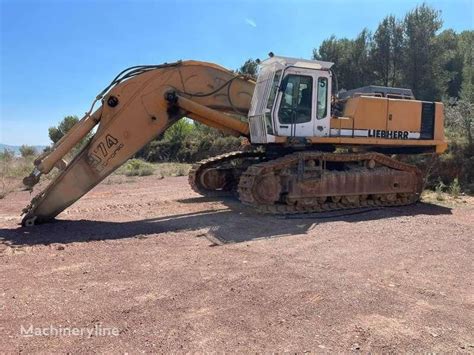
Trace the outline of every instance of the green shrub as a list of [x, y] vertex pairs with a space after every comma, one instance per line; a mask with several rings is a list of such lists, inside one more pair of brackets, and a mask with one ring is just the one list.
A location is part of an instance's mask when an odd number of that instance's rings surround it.
[[4, 178], [15, 179], [22, 178], [30, 174], [34, 167], [33, 160], [34, 162], [34, 156], [29, 156], [25, 158], [21, 157], [13, 157], [9, 156], [5, 157], [3, 155], [0, 159], [0, 177]]
[[122, 174], [128, 176], [145, 176], [152, 175], [155, 169], [153, 165], [142, 160], [138, 159], [131, 159], [121, 167], [117, 173]]
[[32, 156], [37, 155], [37, 152], [35, 147], [27, 145], [22, 145], [19, 149], [22, 157], [25, 158]]
[[461, 189], [458, 178], [455, 178], [449, 187], [449, 191], [452, 197], [457, 198], [458, 198], [461, 192]]
[[5, 162], [9, 162], [13, 160], [15, 156], [14, 152], [10, 150], [6, 149], [4, 149], [4, 150], [0, 152], [0, 161]]
[[236, 137], [230, 136], [225, 137], [221, 136], [212, 141], [210, 152], [211, 156], [218, 155], [226, 153], [233, 151], [238, 150], [241, 144], [241, 140], [240, 139]]
[[136, 156], [150, 162], [172, 162], [191, 163], [205, 159], [214, 156], [233, 151], [238, 150], [242, 141], [238, 138], [230, 136], [226, 136], [221, 132], [217, 130], [197, 123], [193, 123], [182, 119], [169, 128], [164, 135], [153, 141], [143, 148]]
[[439, 181], [437, 185], [436, 186], [435, 190], [436, 194], [436, 198], [438, 201], [442, 201], [444, 200], [444, 196], [443, 193], [446, 186], [442, 181]]
[[5, 182], [3, 181], [3, 177], [0, 185], [0, 199], [2, 199], [6, 197], [8, 193]]
[[157, 174], [161, 176], [161, 177], [174, 176], [182, 176], [187, 175], [191, 167], [191, 164], [183, 163], [176, 163], [169, 162], [165, 163], [152, 164], [157, 167], [156, 175]]
[[466, 143], [458, 143], [451, 141], [448, 146], [448, 150], [443, 154], [439, 156], [423, 155], [415, 155], [411, 156], [406, 159], [408, 163], [418, 166], [426, 176], [425, 181], [425, 188], [435, 190], [441, 180], [445, 186], [449, 186], [457, 179], [460, 190], [469, 193], [474, 193], [474, 144], [470, 145]]
[[187, 170], [189, 169], [185, 169], [185, 168], [181, 166], [177, 168], [176, 172], [176, 176], [183, 176], [187, 175], [188, 171]]

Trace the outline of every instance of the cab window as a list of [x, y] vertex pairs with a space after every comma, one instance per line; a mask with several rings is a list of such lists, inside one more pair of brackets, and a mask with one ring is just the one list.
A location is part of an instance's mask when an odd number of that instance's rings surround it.
[[321, 76], [318, 80], [317, 104], [317, 119], [322, 119], [326, 117], [327, 115], [327, 108], [328, 86], [328, 79]]
[[295, 124], [309, 122], [311, 121], [312, 97], [312, 77], [308, 76], [296, 75], [289, 74], [285, 79], [286, 85], [281, 101], [279, 111], [279, 121], [283, 124]]
[[267, 109], [271, 109], [273, 106], [275, 97], [278, 89], [278, 85], [279, 83], [282, 71], [283, 70], [277, 70], [275, 74], [273, 80], [272, 86], [271, 89], [267, 103]]

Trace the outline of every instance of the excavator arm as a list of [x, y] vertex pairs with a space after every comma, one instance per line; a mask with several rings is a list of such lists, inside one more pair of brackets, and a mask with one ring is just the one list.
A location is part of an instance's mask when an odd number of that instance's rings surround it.
[[[42, 155], [35, 161], [35, 168], [31, 174], [24, 179], [24, 183], [30, 190], [38, 182], [41, 175], [49, 173], [55, 166], [61, 169], [60, 173], [51, 181], [47, 187], [33, 198], [29, 206], [24, 209], [23, 226], [29, 226], [50, 220], [76, 201], [124, 163], [145, 145], [158, 136], [180, 118], [187, 117], [236, 136], [249, 136], [249, 127], [246, 120], [255, 85], [252, 80], [214, 64], [195, 61], [184, 61], [169, 64], [132, 67], [119, 74], [112, 82], [95, 100], [101, 102], [101, 106], [93, 112], [92, 108], [49, 152]], [[67, 164], [62, 158], [97, 125], [97, 130], [85, 147]]]

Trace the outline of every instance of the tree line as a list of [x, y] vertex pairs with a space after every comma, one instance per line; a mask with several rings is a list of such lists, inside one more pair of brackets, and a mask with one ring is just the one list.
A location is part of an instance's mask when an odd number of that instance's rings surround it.
[[443, 23], [440, 11], [423, 4], [408, 12], [401, 20], [392, 15], [385, 17], [373, 33], [365, 27], [354, 39], [338, 38], [334, 35], [322, 42], [319, 47], [313, 50], [313, 58], [333, 62], [340, 89], [352, 89], [371, 84], [396, 87], [406, 87], [411, 89], [418, 100], [437, 101], [451, 97], [458, 97], [473, 102], [473, 70], [472, 53], [474, 45], [474, 31], [465, 31], [458, 33], [451, 29], [441, 30]]

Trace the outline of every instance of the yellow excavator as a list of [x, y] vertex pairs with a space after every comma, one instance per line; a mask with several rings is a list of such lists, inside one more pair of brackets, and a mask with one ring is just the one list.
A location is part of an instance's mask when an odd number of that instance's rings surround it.
[[[411, 154], [442, 153], [446, 148], [443, 124], [443, 104], [436, 102], [417, 101], [409, 89], [370, 86], [338, 93], [333, 88], [333, 63], [271, 55], [268, 59], [261, 62], [257, 81], [212, 63], [189, 61], [131, 67], [121, 72], [96, 98], [90, 110], [52, 149], [35, 159], [35, 169], [22, 181], [30, 191], [43, 174], [48, 174], [56, 166], [60, 171], [44, 190], [38, 193], [23, 211], [22, 225], [28, 226], [49, 221], [81, 197], [179, 119], [187, 117], [231, 135], [246, 137], [250, 143], [244, 149], [205, 160], [194, 165], [189, 174], [189, 183], [194, 190], [203, 195], [237, 194], [240, 201], [266, 213], [306, 213], [377, 205], [386, 206], [411, 204], [418, 200], [422, 189], [422, 174], [416, 167], [391, 158], [391, 154]], [[96, 131], [81, 151], [68, 163], [63, 158], [96, 127]], [[101, 106], [94, 111], [94, 106], [98, 101]]]

